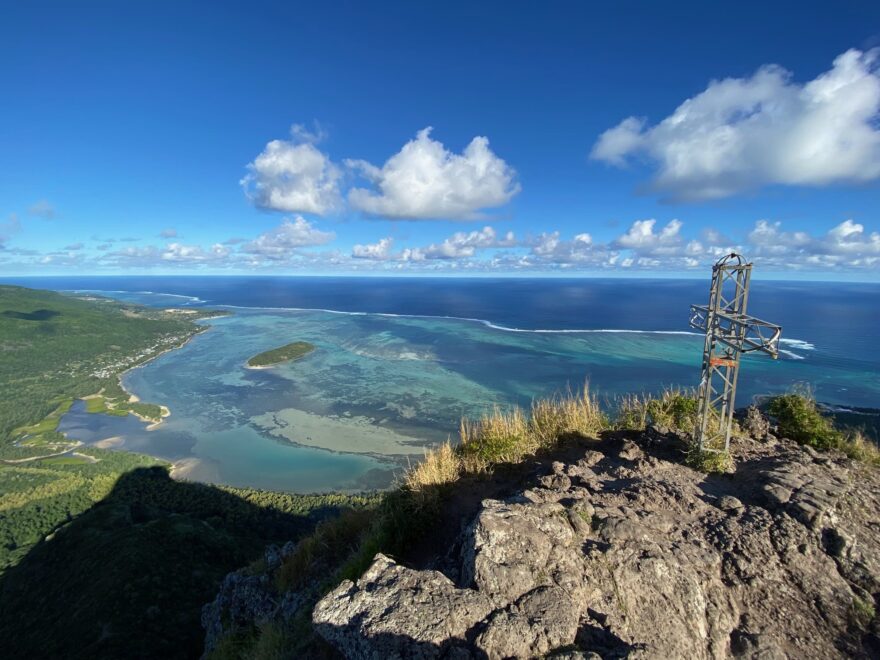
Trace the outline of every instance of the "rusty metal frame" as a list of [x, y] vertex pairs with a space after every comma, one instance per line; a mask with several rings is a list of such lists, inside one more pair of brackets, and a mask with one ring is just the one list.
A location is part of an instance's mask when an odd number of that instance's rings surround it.
[[747, 262], [742, 255], [732, 253], [720, 259], [713, 267], [709, 305], [691, 305], [690, 326], [705, 333], [701, 378], [698, 401], [698, 419], [695, 431], [695, 442], [701, 451], [716, 452], [728, 452], [730, 437], [741, 354], [757, 351], [767, 353], [775, 360], [778, 356], [778, 347], [782, 327], [747, 315], [752, 264]]

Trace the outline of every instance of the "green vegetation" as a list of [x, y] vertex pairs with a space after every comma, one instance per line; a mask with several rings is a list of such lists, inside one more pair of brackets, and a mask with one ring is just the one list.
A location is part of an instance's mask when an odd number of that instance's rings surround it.
[[686, 463], [696, 470], [707, 473], [723, 473], [730, 472], [733, 467], [733, 460], [727, 451], [711, 451], [701, 450], [695, 446], [691, 446], [686, 457]]
[[853, 622], [860, 628], [867, 630], [874, 619], [876, 615], [876, 610], [874, 604], [870, 599], [869, 593], [865, 599], [856, 596], [851, 605], [850, 612]]
[[833, 449], [839, 450], [851, 458], [875, 465], [880, 465], [880, 448], [860, 431], [852, 429], [841, 430], [835, 427], [831, 419], [821, 413], [815, 400], [809, 391], [803, 390], [774, 397], [767, 403], [767, 411], [776, 419], [780, 434], [802, 444], [822, 450]]
[[132, 461], [144, 458], [121, 452], [93, 452], [103, 460], [96, 465], [65, 466], [65, 474], [97, 486], [97, 492], [82, 491], [82, 496], [101, 500], [31, 548], [26, 557], [0, 575], [0, 598], [4, 614], [0, 619], [0, 632], [6, 657], [78, 657], [101, 658], [144, 657], [199, 657], [205, 635], [200, 624], [200, 608], [215, 597], [222, 577], [261, 556], [267, 544], [296, 540], [313, 529], [316, 523], [345, 511], [374, 505], [377, 496], [316, 495], [304, 496], [244, 489], [222, 488], [171, 480], [164, 466], [140, 467], [95, 484], [98, 475], [88, 480], [82, 472], [98, 468], [105, 460]]
[[614, 425], [616, 429], [642, 431], [650, 423], [660, 426], [692, 432], [695, 427], [697, 419], [697, 400], [695, 391], [669, 387], [656, 396], [632, 394], [621, 397], [617, 402]]
[[157, 406], [129, 403], [129, 396], [119, 385], [119, 374], [181, 344], [205, 328], [192, 321], [219, 314], [209, 311], [151, 309], [92, 296], [76, 297], [12, 286], [0, 286], [0, 459], [19, 459], [47, 455], [71, 448], [71, 444], [55, 431], [58, 421], [75, 399], [101, 393], [103, 397], [89, 402], [89, 410], [122, 415], [133, 412], [156, 421], [162, 417]]
[[301, 341], [297, 341], [259, 354], [250, 358], [247, 364], [251, 367], [261, 367], [270, 366], [285, 362], [299, 359], [312, 352], [316, 347], [308, 342]]

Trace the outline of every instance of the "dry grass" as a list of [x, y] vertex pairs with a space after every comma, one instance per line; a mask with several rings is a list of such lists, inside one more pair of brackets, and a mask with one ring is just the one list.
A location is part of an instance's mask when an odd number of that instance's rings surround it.
[[461, 459], [455, 449], [449, 441], [432, 450], [427, 451], [423, 461], [409, 469], [404, 478], [404, 486], [412, 492], [423, 492], [431, 488], [457, 481], [461, 467]]
[[530, 432], [528, 420], [522, 408], [516, 407], [507, 410], [496, 407], [490, 412], [484, 415], [476, 422], [462, 420], [460, 428], [461, 444], [460, 450], [462, 454], [473, 459], [478, 459], [474, 464], [478, 466], [506, 462], [519, 462], [526, 455], [534, 452], [539, 446], [536, 440]]
[[596, 397], [590, 393], [589, 388], [586, 384], [580, 393], [568, 393], [548, 399], [535, 400], [532, 405], [529, 426], [530, 432], [540, 447], [551, 447], [560, 437], [575, 434], [590, 438], [609, 427], [607, 416], [602, 412]]
[[648, 422], [648, 404], [650, 399], [647, 395], [627, 394], [617, 399], [616, 406], [616, 414], [614, 422], [614, 427], [620, 430], [629, 430], [640, 431], [645, 429]]
[[860, 431], [856, 430], [846, 434], [837, 446], [837, 448], [851, 458], [871, 465], [880, 466], [880, 447]]

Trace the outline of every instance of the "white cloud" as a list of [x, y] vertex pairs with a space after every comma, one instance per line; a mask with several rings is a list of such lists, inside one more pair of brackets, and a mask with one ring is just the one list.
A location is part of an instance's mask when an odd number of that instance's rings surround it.
[[658, 166], [653, 187], [679, 200], [700, 200], [720, 198], [767, 184], [816, 185], [865, 182], [880, 178], [880, 100], [879, 49], [866, 52], [851, 49], [835, 59], [831, 69], [804, 85], [792, 81], [790, 73], [777, 66], [764, 66], [749, 78], [732, 78], [711, 82], [705, 91], [683, 102], [671, 115], [652, 127], [632, 116], [601, 135], [592, 150], [591, 157], [620, 167], [634, 156], [644, 155]]
[[353, 247], [352, 256], [359, 259], [380, 260], [387, 260], [391, 258], [391, 250], [393, 246], [393, 238], [387, 237], [380, 239], [377, 243], [371, 244], [358, 244]]
[[292, 220], [286, 218], [279, 227], [260, 235], [254, 240], [247, 243], [241, 248], [243, 252], [269, 259], [284, 259], [290, 256], [292, 252], [300, 248], [325, 244], [335, 239], [335, 233], [322, 231], [316, 228], [309, 222], [300, 216], [298, 216]]
[[224, 246], [220, 244], [213, 244], [209, 250], [205, 250], [198, 246], [190, 246], [181, 244], [176, 242], [168, 244], [161, 254], [162, 261], [187, 262], [199, 262], [223, 259], [229, 255], [230, 251]]
[[492, 227], [486, 226], [481, 230], [469, 232], [458, 232], [439, 243], [433, 243], [425, 247], [407, 248], [396, 253], [392, 253], [393, 241], [391, 237], [382, 238], [376, 244], [354, 245], [352, 252], [353, 258], [383, 261], [463, 260], [474, 256], [478, 250], [493, 248], [510, 248], [518, 245], [513, 232], [508, 232], [500, 237]]
[[263, 151], [247, 167], [249, 172], [240, 182], [247, 195], [255, 205], [265, 209], [287, 212], [310, 213], [324, 215], [338, 208], [341, 202], [338, 183], [342, 172], [328, 157], [313, 145], [321, 136], [308, 132], [300, 125], [294, 125], [292, 129], [294, 141], [274, 140], [269, 142]]
[[45, 219], [52, 219], [56, 216], [56, 211], [53, 205], [48, 200], [42, 199], [31, 205], [28, 209], [28, 215], [35, 216]]
[[175, 228], [168, 228], [161, 231], [159, 235], [162, 238], [168, 239], [169, 238], [175, 238], [179, 235]]
[[353, 188], [348, 195], [349, 203], [355, 208], [369, 214], [394, 219], [438, 219], [471, 220], [482, 218], [481, 210], [500, 206], [509, 202], [521, 189], [515, 178], [515, 171], [491, 151], [487, 137], [475, 137], [461, 154], [454, 154], [438, 141], [431, 139], [429, 127], [418, 132], [417, 137], [407, 143], [380, 168], [361, 160], [347, 160], [346, 165], [358, 171], [375, 185], [375, 189]]
[[654, 251], [660, 248], [679, 245], [681, 241], [679, 234], [682, 224], [679, 220], [674, 219], [664, 226], [658, 234], [652, 231], [657, 221], [653, 219], [635, 221], [627, 232], [615, 241], [616, 245], [622, 248], [636, 249], [642, 251]]
[[482, 230], [469, 232], [458, 232], [438, 244], [432, 244], [422, 250], [426, 259], [454, 259], [474, 256], [477, 249], [494, 248], [504, 248], [516, 246], [516, 242], [513, 232], [508, 232], [500, 238], [492, 227], [486, 226]]
[[543, 233], [531, 242], [531, 255], [538, 261], [544, 264], [553, 264], [561, 266], [586, 265], [600, 266], [614, 264], [608, 261], [613, 258], [615, 253], [606, 246], [594, 244], [592, 237], [587, 233], [579, 233], [570, 240], [565, 240], [560, 237], [560, 232]]

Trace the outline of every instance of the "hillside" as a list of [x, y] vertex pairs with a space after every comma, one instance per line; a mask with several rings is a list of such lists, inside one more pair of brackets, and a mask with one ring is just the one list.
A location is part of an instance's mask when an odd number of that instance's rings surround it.
[[0, 630], [4, 658], [62, 657], [69, 658], [198, 658], [204, 645], [199, 616], [203, 603], [213, 597], [226, 573], [259, 557], [267, 544], [294, 542], [319, 521], [349, 509], [370, 506], [376, 498], [338, 495], [309, 496], [209, 486], [170, 480], [165, 467], [128, 468], [102, 500], [34, 546], [14, 565], [0, 575]]
[[[430, 522], [403, 544], [380, 540], [360, 569], [350, 563], [328, 584], [328, 564], [308, 581], [296, 549], [276, 568], [249, 576], [232, 574], [204, 615], [210, 657], [482, 658], [529, 657], [602, 658], [632, 657], [693, 658], [755, 657], [791, 658], [878, 657], [880, 622], [875, 611], [880, 590], [880, 470], [833, 449], [825, 452], [762, 432], [759, 439], [740, 437], [732, 445], [736, 471], [708, 474], [685, 465], [686, 438], [659, 426], [640, 431], [603, 431], [593, 438], [571, 435], [547, 451], [515, 465], [498, 466], [488, 475], [459, 478], [427, 507]], [[255, 618], [260, 634], [251, 636]], [[418, 524], [414, 514], [405, 525]]]

